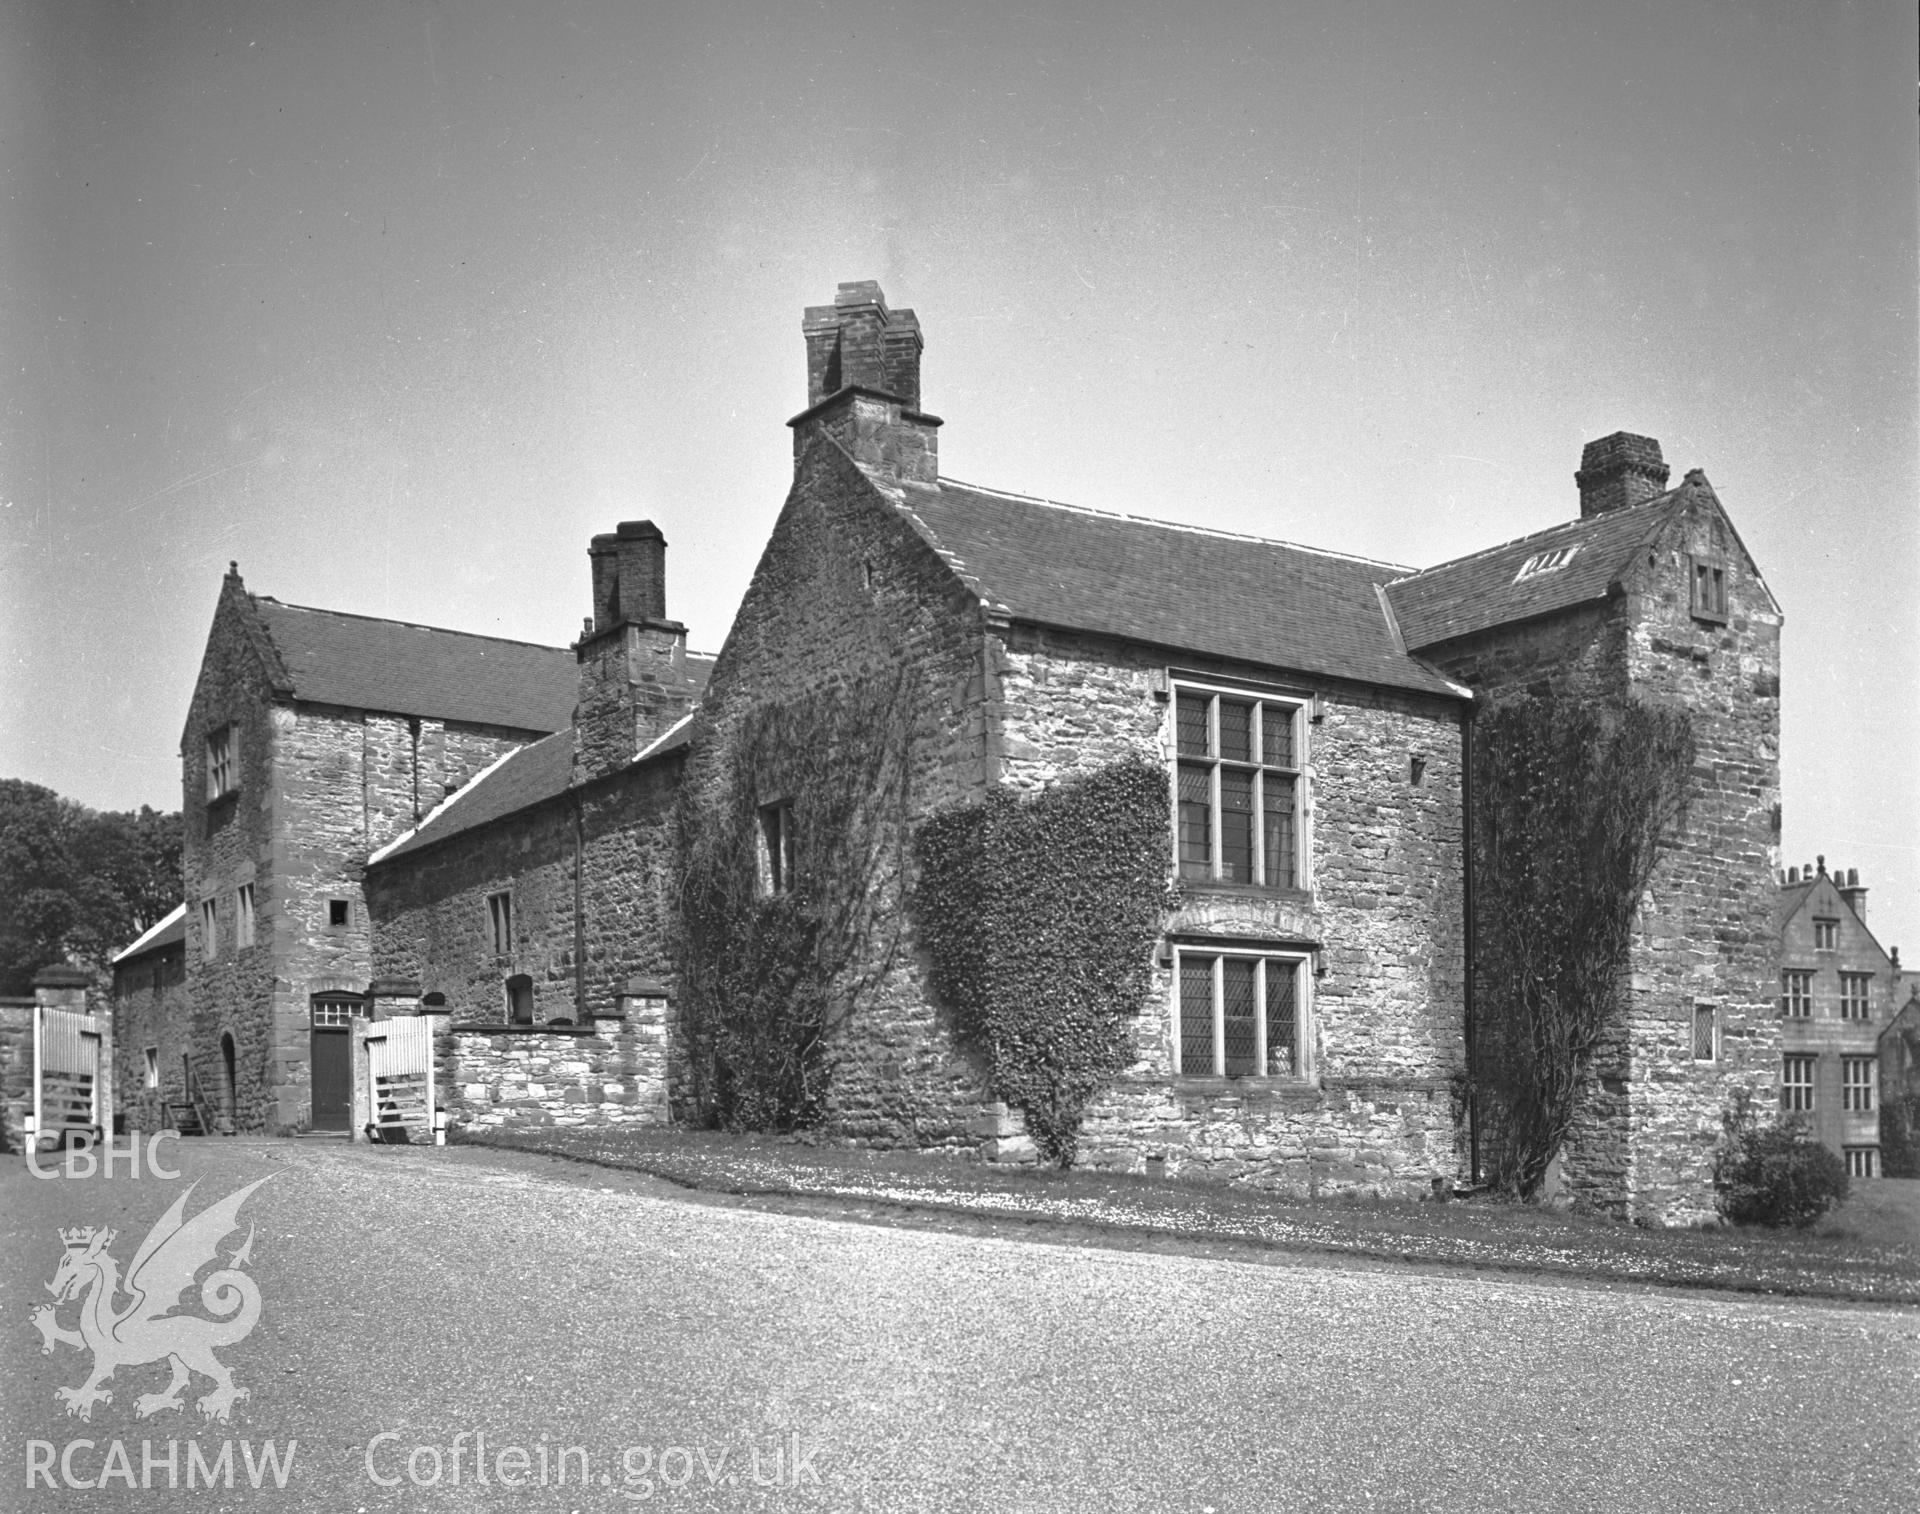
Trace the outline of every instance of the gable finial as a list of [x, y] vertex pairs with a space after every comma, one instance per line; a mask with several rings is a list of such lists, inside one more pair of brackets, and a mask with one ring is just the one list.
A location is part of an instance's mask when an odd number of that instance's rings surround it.
[[1820, 877], [1826, 875], [1826, 870], [1824, 854], [1819, 854], [1817, 857], [1818, 868]]

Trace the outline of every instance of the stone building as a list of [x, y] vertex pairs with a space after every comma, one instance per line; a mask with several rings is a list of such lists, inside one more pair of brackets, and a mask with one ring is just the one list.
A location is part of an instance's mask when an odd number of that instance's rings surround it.
[[175, 1127], [185, 1133], [205, 1133], [213, 1113], [200, 1093], [192, 1062], [193, 1026], [186, 986], [186, 908], [182, 903], [113, 958], [110, 1011], [117, 1034], [114, 1043], [114, 1073], [119, 1121], [124, 1128], [146, 1132]]
[[[283, 1131], [346, 1128], [346, 1021], [364, 1008], [372, 972], [372, 938], [361, 884], [367, 858], [511, 750], [570, 726], [575, 684], [572, 654], [565, 650], [296, 606], [248, 592], [235, 566], [224, 581], [182, 737], [185, 970], [191, 1065], [216, 1129]], [[156, 1045], [158, 1034], [123, 1030], [131, 1044]]]
[[364, 885], [375, 926], [374, 970], [385, 985], [411, 993], [444, 1021], [442, 1103], [452, 1120], [479, 1125], [553, 1118], [647, 1123], [667, 1119], [665, 927], [673, 802], [686, 749], [690, 714], [700, 699], [712, 659], [686, 650], [686, 627], [666, 617], [665, 538], [651, 522], [626, 522], [589, 545], [593, 613], [574, 649], [576, 712], [571, 728], [516, 749], [368, 859]]
[[1659, 445], [1650, 438], [1618, 433], [1586, 445], [1577, 474], [1580, 518], [1411, 576], [1386, 591], [1408, 647], [1472, 688], [1478, 702], [1543, 687], [1610, 710], [1630, 699], [1686, 710], [1697, 749], [1685, 833], [1668, 846], [1643, 898], [1627, 966], [1629, 1008], [1624, 1028], [1596, 1057], [1563, 1160], [1564, 1180], [1574, 1193], [1663, 1218], [1711, 1213], [1710, 1174], [1721, 1109], [1739, 1087], [1770, 1096], [1777, 1075], [1778, 1029], [1773, 1012], [1773, 860], [1779, 832], [1779, 607], [1703, 473], [1694, 470], [1671, 492]]
[[[405, 702], [361, 674], [320, 690], [329, 648], [279, 673], [280, 643], [304, 625], [352, 621], [254, 600], [230, 577], [184, 747], [188, 802], [187, 967], [199, 1055], [252, 1014], [263, 1070], [236, 1103], [302, 1125], [315, 1004], [415, 1003], [439, 1015], [450, 1113], [462, 1120], [647, 1120], [687, 1112], [686, 1043], [668, 923], [690, 816], [723, 795], [755, 838], [762, 896], [828, 875], [870, 927], [835, 981], [849, 987], [830, 1032], [819, 1118], [838, 1137], [1030, 1157], [1019, 1114], [997, 1104], [933, 990], [915, 911], [912, 841], [931, 817], [997, 793], [1036, 794], [1133, 758], [1163, 767], [1168, 788], [1167, 878], [1180, 886], [1151, 957], [1151, 992], [1130, 1022], [1132, 1062], [1090, 1108], [1079, 1151], [1095, 1164], [1222, 1176], [1282, 1189], [1421, 1191], [1471, 1175], [1467, 1027], [1473, 996], [1468, 829], [1475, 710], [1511, 691], [1551, 687], [1615, 710], [1634, 699], [1686, 708], [1698, 747], [1689, 820], [1644, 897], [1625, 975], [1630, 1014], [1594, 1068], [1560, 1167], [1565, 1186], [1594, 1205], [1668, 1221], [1710, 1211], [1709, 1163], [1723, 1105], [1742, 1086], [1774, 1098], [1782, 1062], [1772, 995], [1780, 611], [1703, 474], [1670, 489], [1657, 442], [1622, 432], [1589, 445], [1577, 475], [1579, 518], [1428, 570], [1055, 503], [942, 478], [936, 418], [921, 407], [919, 321], [863, 282], [804, 314], [808, 406], [793, 419], [794, 479], [724, 646], [709, 670], [665, 611], [665, 540], [651, 523], [627, 523], [590, 544], [592, 619], [572, 654], [524, 648], [530, 704], [480, 711], [446, 702], [479, 638], [441, 637], [413, 661], [439, 682]], [[275, 912], [277, 962], [245, 996], [199, 939], [248, 883]], [[850, 763], [870, 775], [827, 834], [813, 784]], [[294, 888], [282, 886], [278, 847], [313, 859]], [[338, 928], [312, 910], [321, 898], [346, 906]], [[230, 771], [243, 797], [219, 820]]]
[[[1822, 855], [1813, 867], [1791, 867], [1781, 874], [1776, 896], [1781, 1038], [1780, 1109], [1845, 1158], [1850, 1176], [1863, 1179], [1882, 1175], [1881, 1118], [1884, 1094], [1903, 1090], [1907, 1069], [1893, 1022], [1906, 1003], [1897, 947], [1884, 950], [1866, 923], [1866, 893], [1855, 868], [1829, 874]], [[1894, 1061], [1884, 1077], [1881, 1064], [1883, 1048]]]

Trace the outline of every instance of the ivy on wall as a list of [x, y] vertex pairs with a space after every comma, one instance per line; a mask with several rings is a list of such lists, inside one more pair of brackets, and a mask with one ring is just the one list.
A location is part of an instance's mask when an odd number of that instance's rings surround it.
[[1920, 1178], [1920, 1026], [1909, 1021], [1892, 1027], [1886, 1042], [1892, 1057], [1883, 1057], [1879, 1129], [1883, 1177]]
[[1625, 973], [1636, 913], [1666, 839], [1685, 824], [1695, 746], [1686, 712], [1629, 701], [1623, 710], [1604, 709], [1567, 694], [1523, 695], [1495, 702], [1476, 720], [1473, 785], [1477, 950], [1472, 1067], [1488, 1145], [1487, 1178], [1497, 1191], [1530, 1198], [1567, 1136], [1594, 1052], [1625, 1020]]
[[1172, 899], [1168, 860], [1170, 805], [1165, 768], [1143, 759], [1129, 758], [1024, 798], [996, 789], [983, 804], [944, 810], [922, 826], [914, 842], [919, 869], [912, 909], [930, 960], [933, 994], [952, 1015], [960, 1042], [984, 1061], [993, 1095], [1025, 1112], [1028, 1129], [1044, 1156], [1064, 1166], [1072, 1161], [1085, 1107], [1130, 1061], [1128, 1021], [1142, 1009], [1152, 984], [1151, 954]]
[[[788, 1131], [818, 1124], [827, 1112], [833, 1035], [891, 966], [898, 943], [911, 729], [905, 674], [888, 670], [843, 678], [828, 686], [751, 707], [716, 734], [712, 766], [689, 774], [678, 799], [674, 826], [680, 889], [670, 916], [684, 1036], [696, 1113], [721, 1128]], [[791, 873], [776, 887], [769, 873], [764, 808], [777, 805], [790, 832]]]

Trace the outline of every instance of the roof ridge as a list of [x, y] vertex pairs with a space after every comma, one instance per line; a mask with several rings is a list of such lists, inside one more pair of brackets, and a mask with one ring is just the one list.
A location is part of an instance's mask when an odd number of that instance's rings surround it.
[[1413, 572], [1404, 565], [1275, 538], [1115, 511], [1105, 510], [973, 484], [943, 476], [935, 486], [918, 486], [940, 488], [948, 485], [1009, 500], [1038, 505], [1071, 513], [1158, 527], [1221, 539], [1284, 547], [1313, 555], [1387, 569], [1404, 574]]
[[537, 650], [564, 653], [571, 651], [570, 647], [535, 642], [386, 617], [369, 615], [283, 601], [268, 595], [254, 595], [256, 601], [280, 608], [376, 624], [398, 626], [514, 646], [520, 646]]
[[1638, 504], [1592, 517], [1578, 517], [1569, 521], [1563, 521], [1454, 558], [1409, 573], [1406, 578], [1395, 580], [1395, 585], [1405, 583], [1498, 553], [1554, 533], [1622, 517], [1636, 511], [1673, 503], [1684, 485]]
[[146, 949], [153, 940], [174, 924], [184, 920], [185, 906], [184, 900], [149, 927], [129, 945], [124, 948], [111, 959], [111, 963], [116, 964]]

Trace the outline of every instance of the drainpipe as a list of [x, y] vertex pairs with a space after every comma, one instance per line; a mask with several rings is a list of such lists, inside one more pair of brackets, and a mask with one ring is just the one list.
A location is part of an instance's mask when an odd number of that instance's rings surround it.
[[1475, 1031], [1474, 1009], [1475, 993], [1473, 738], [1475, 707], [1470, 703], [1464, 708], [1461, 719], [1462, 752], [1463, 896], [1464, 929], [1463, 946], [1464, 1033], [1467, 1082], [1467, 1114], [1470, 1160], [1470, 1183], [1477, 1187], [1481, 1180], [1477, 1077], [1474, 1061]]
[[575, 1026], [580, 1027], [590, 1024], [587, 1016], [584, 917], [584, 830], [583, 807], [580, 790], [576, 787], [570, 796], [573, 819], [573, 914]]

